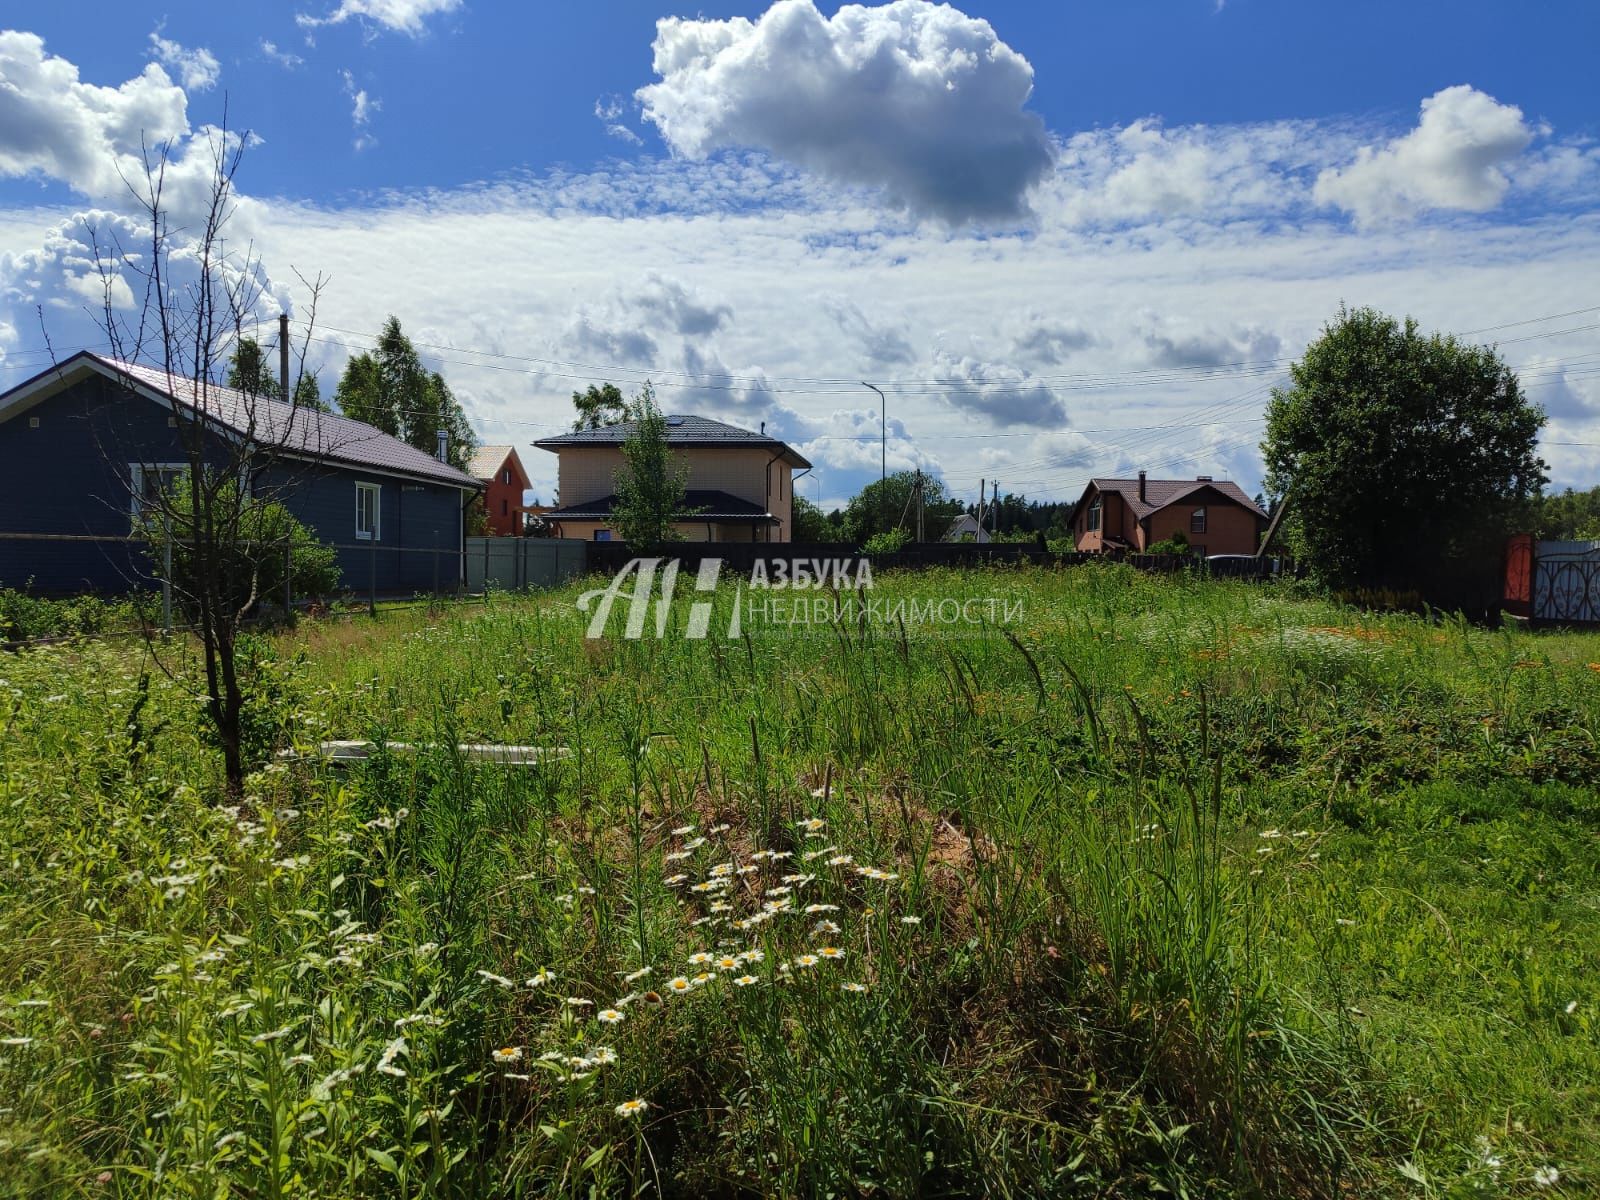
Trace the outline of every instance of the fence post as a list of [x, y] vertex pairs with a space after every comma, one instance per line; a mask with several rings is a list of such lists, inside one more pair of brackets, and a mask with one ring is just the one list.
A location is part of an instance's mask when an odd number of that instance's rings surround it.
[[283, 591], [285, 621], [287, 621], [292, 611], [292, 540], [286, 542], [284, 557], [284, 578]]
[[170, 634], [172, 629], [172, 546], [170, 529], [163, 546], [162, 614], [164, 634]]
[[489, 603], [489, 559], [490, 543], [486, 536], [483, 540], [483, 573], [482, 582], [483, 598], [485, 603]]
[[370, 548], [369, 563], [369, 616], [376, 616], [376, 587], [377, 545], [374, 537], [369, 543]]
[[436, 537], [436, 544], [432, 555], [433, 561], [433, 587], [432, 589], [435, 599], [440, 595], [439, 580], [439, 550], [437, 544], [437, 535]]

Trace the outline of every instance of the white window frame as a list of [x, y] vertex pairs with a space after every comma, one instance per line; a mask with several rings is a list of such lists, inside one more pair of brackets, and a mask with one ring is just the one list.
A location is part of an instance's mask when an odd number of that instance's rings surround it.
[[[381, 541], [381, 509], [382, 485], [378, 483], [364, 482], [356, 482], [356, 494], [355, 539], [367, 541]], [[362, 526], [363, 510], [362, 512], [363, 496], [370, 493], [372, 497], [372, 528], [363, 532]]]
[[1101, 530], [1103, 518], [1103, 508], [1101, 498], [1097, 496], [1089, 505], [1086, 527], [1086, 532], [1096, 532]]
[[146, 473], [155, 473], [162, 476], [179, 475], [189, 470], [190, 464], [186, 463], [164, 462], [160, 463], [130, 463], [130, 518], [136, 522], [143, 511], [144, 497], [144, 486]]

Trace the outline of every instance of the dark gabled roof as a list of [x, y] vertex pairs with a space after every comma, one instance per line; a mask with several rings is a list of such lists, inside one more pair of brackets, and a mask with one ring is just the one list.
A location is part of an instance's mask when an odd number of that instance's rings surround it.
[[[685, 512], [684, 520], [708, 521], [760, 521], [776, 523], [776, 519], [758, 504], [740, 499], [720, 490], [688, 490], [685, 494], [684, 508]], [[543, 514], [547, 520], [605, 520], [609, 518], [617, 502], [616, 494], [610, 494], [593, 501], [553, 510]]]
[[1091, 480], [1078, 504], [1074, 506], [1073, 520], [1093, 490], [1104, 494], [1115, 493], [1123, 498], [1136, 518], [1141, 520], [1159, 510], [1185, 501], [1208, 488], [1265, 520], [1268, 515], [1232, 481], [1207, 479], [1167, 480], [1145, 479], [1145, 500], [1139, 500], [1139, 480], [1095, 477]]
[[[670, 414], [666, 416], [668, 445], [690, 448], [760, 448], [783, 457], [795, 467], [810, 468], [811, 463], [781, 440], [710, 418], [688, 414]], [[620, 445], [634, 430], [636, 422], [629, 421], [593, 429], [583, 430], [535, 441], [535, 447], [555, 451], [566, 447]]]
[[29, 399], [28, 392], [50, 394], [52, 384], [91, 370], [152, 396], [199, 413], [222, 428], [269, 449], [292, 456], [376, 470], [478, 491], [479, 483], [470, 476], [408, 444], [369, 425], [341, 416], [245, 393], [216, 384], [200, 386], [188, 377], [170, 374], [163, 369], [130, 363], [83, 351], [0, 396], [0, 421], [15, 402]]

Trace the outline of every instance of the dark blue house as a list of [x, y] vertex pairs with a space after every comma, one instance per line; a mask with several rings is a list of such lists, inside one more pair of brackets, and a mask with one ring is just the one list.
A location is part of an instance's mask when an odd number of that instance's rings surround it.
[[171, 375], [164, 371], [82, 352], [0, 395], [0, 585], [48, 594], [125, 591], [150, 585], [150, 565], [142, 544], [127, 540], [142, 499], [184, 470], [193, 444], [218, 462], [243, 462], [253, 494], [282, 502], [321, 542], [336, 546], [345, 588], [391, 594], [451, 588], [462, 578], [466, 507], [482, 486], [464, 472], [364, 423]]

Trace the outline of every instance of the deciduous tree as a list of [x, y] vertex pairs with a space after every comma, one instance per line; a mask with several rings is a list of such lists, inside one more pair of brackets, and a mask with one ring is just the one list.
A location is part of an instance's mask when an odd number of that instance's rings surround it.
[[1316, 575], [1333, 584], [1419, 590], [1425, 597], [1442, 574], [1459, 574], [1455, 564], [1480, 561], [1496, 570], [1504, 536], [1523, 521], [1546, 476], [1535, 445], [1545, 414], [1526, 399], [1517, 378], [1493, 348], [1465, 344], [1450, 335], [1423, 335], [1414, 319], [1402, 322], [1369, 308], [1341, 311], [1291, 368], [1291, 385], [1272, 394], [1263, 449], [1270, 497], [1292, 496], [1288, 525], [1291, 545]]
[[678, 538], [674, 523], [688, 514], [685, 508], [686, 467], [674, 461], [667, 438], [667, 421], [657, 406], [649, 383], [627, 409], [632, 428], [620, 447], [626, 465], [616, 474], [616, 502], [612, 512], [612, 524], [620, 536], [636, 553], [649, 553]]
[[583, 392], [573, 391], [572, 401], [577, 414], [573, 427], [574, 432], [596, 429], [621, 423], [628, 419], [628, 407], [620, 390], [612, 382], [601, 385], [591, 385]]

